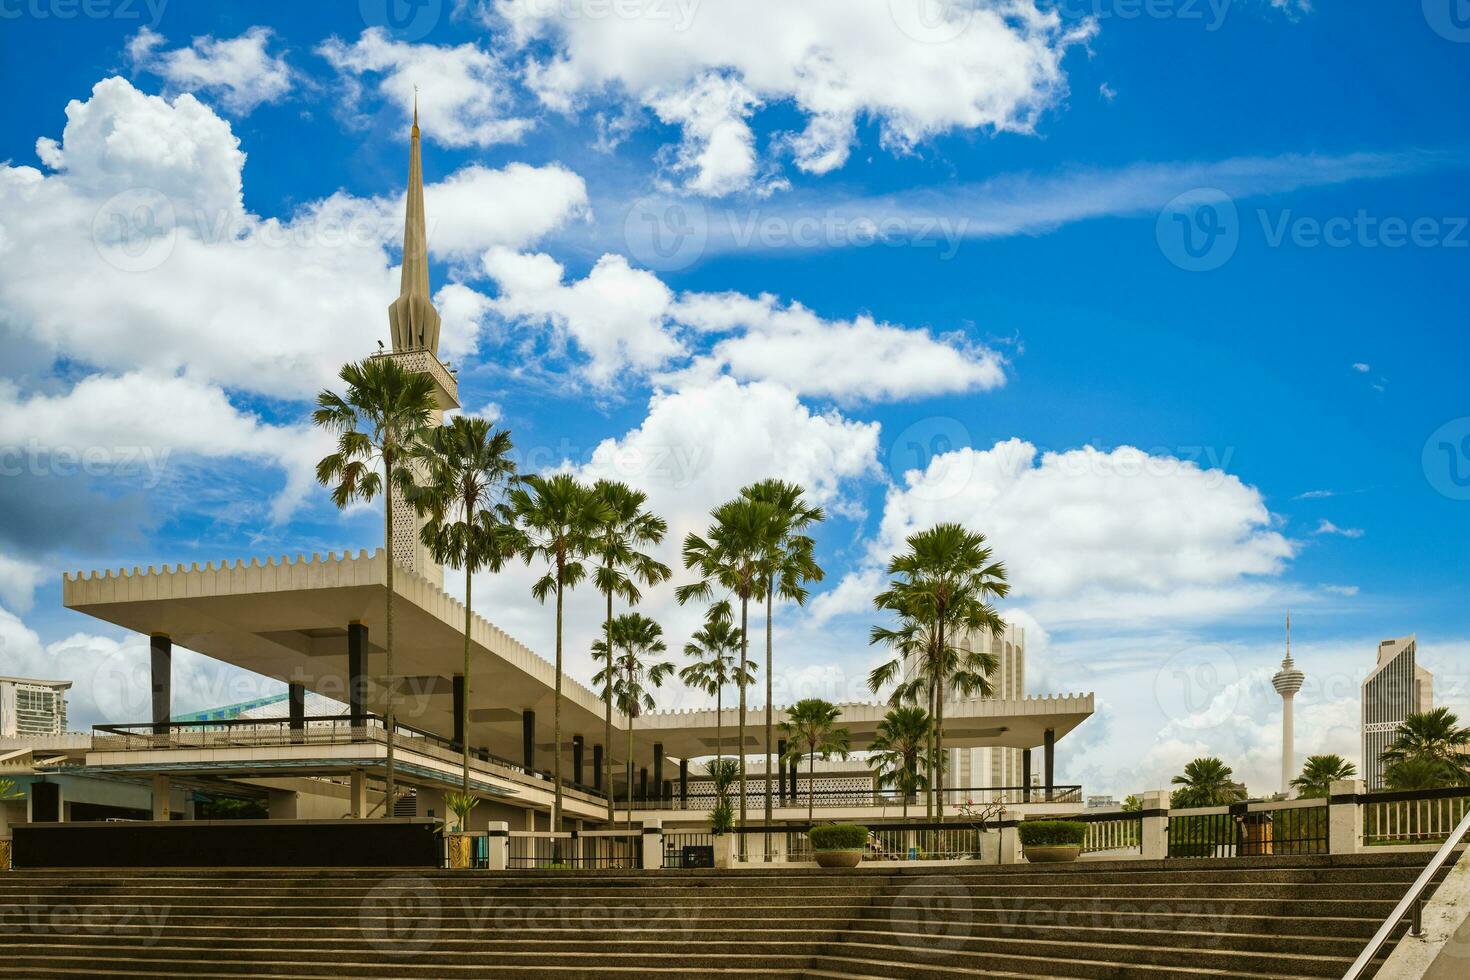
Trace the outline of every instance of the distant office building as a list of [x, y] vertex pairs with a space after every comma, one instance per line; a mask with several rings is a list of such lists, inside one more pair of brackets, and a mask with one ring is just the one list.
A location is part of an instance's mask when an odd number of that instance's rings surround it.
[[0, 677], [0, 738], [31, 736], [60, 735], [67, 730], [66, 692], [72, 685], [72, 681], [51, 681], [12, 677]]
[[1362, 742], [1364, 779], [1370, 791], [1384, 788], [1384, 767], [1380, 757], [1393, 741], [1400, 725], [1408, 714], [1431, 710], [1433, 706], [1432, 673], [1417, 665], [1416, 636], [1385, 640], [1378, 647], [1377, 666], [1362, 685]]
[[1113, 796], [1109, 795], [1089, 795], [1086, 799], [1086, 806], [1087, 810], [1105, 810], [1110, 811], [1118, 809], [1119, 805]]
[[[1023, 787], [1031, 781], [1023, 768], [1023, 749], [996, 746], [992, 747], [952, 749], [948, 752], [948, 770], [944, 776], [945, 787], [956, 789], [987, 789]], [[984, 630], [967, 636], [961, 643], [966, 649], [992, 653], [998, 659], [998, 669], [990, 678], [993, 690], [989, 698], [1018, 701], [1025, 698], [1025, 631], [1010, 624], [999, 637]], [[1016, 793], [987, 792], [982, 794], [948, 793], [947, 798], [956, 803], [988, 801]]]

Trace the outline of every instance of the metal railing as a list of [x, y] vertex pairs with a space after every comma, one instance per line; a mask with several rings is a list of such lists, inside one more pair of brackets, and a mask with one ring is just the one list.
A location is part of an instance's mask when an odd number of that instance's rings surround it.
[[1363, 844], [1368, 847], [1433, 844], [1445, 840], [1470, 811], [1470, 787], [1430, 790], [1380, 793], [1360, 798], [1363, 822]]
[[1456, 848], [1470, 833], [1470, 813], [1466, 813], [1413, 884], [1344, 975], [1343, 980], [1358, 980], [1368, 969], [1406, 917], [1410, 919], [1409, 936], [1419, 938], [1423, 936], [1422, 913], [1425, 892], [1453, 854]]
[[1218, 858], [1324, 854], [1330, 852], [1328, 800], [1323, 799], [1246, 804], [1170, 812], [1168, 820], [1168, 856], [1172, 858]]
[[513, 869], [634, 869], [642, 867], [642, 835], [638, 830], [632, 833], [600, 831], [596, 832], [511, 832], [509, 839], [508, 866]]
[[[973, 823], [957, 822], [914, 822], [904, 823], [866, 824], [868, 832], [862, 861], [869, 862], [985, 860], [985, 836], [999, 829], [998, 825], [988, 830]], [[754, 825], [743, 829], [735, 829], [737, 853], [744, 853], [740, 860], [794, 863], [809, 863], [816, 860], [806, 828], [783, 825], [771, 827], [771, 851], [765, 851], [765, 828]]]
[[663, 835], [663, 854], [662, 867], [667, 869], [693, 867], [691, 852], [686, 848], [714, 848], [715, 835], [711, 833], [687, 832], [676, 832]]
[[[1082, 786], [1052, 786], [1050, 793], [1043, 787], [986, 787], [944, 789], [945, 805], [952, 808], [970, 802], [1047, 803], [1081, 803]], [[900, 795], [882, 789], [850, 789], [806, 790], [772, 796], [775, 807], [806, 808], [809, 802], [814, 809], [842, 807], [874, 807], [901, 808], [905, 803]], [[714, 792], [700, 790], [681, 795], [677, 792], [660, 796], [636, 796], [630, 801], [625, 798], [616, 800], [617, 808], [642, 810], [709, 811], [716, 805]], [[754, 812], [764, 808], [765, 795], [763, 784], [757, 792], [747, 788], [747, 811]], [[909, 798], [908, 807], [923, 814], [926, 805], [923, 796]], [[738, 787], [729, 791], [731, 802], [738, 804]]]
[[1110, 813], [1087, 814], [1067, 819], [1087, 824], [1087, 835], [1084, 840], [1083, 853], [1132, 854], [1142, 854], [1142, 813]]

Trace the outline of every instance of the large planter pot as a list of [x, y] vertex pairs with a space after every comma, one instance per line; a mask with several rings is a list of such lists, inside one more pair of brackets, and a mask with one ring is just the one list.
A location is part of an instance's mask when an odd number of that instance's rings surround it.
[[1076, 861], [1081, 856], [1082, 848], [1076, 845], [1050, 845], [1029, 847], [1025, 848], [1025, 857], [1029, 863], [1068, 863]]
[[820, 850], [814, 852], [819, 867], [826, 868], [854, 868], [860, 865], [864, 851], [858, 849], [853, 850]]
[[9, 840], [0, 840], [0, 871], [10, 870], [11, 865], [11, 852], [12, 842]]
[[449, 868], [455, 870], [465, 870], [473, 867], [473, 835], [465, 833], [451, 833], [446, 835], [448, 848]]

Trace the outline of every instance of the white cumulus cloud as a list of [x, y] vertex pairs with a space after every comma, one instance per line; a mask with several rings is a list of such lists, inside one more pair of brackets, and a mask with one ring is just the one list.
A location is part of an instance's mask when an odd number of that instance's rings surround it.
[[167, 39], [145, 26], [128, 42], [128, 53], [135, 67], [160, 76], [176, 91], [202, 93], [215, 98], [224, 109], [235, 115], [247, 115], [259, 105], [280, 101], [293, 87], [293, 74], [283, 55], [272, 55], [267, 49], [274, 36], [268, 27], [255, 26], [235, 38], [218, 39], [208, 35], [194, 38], [190, 46], [166, 51], [160, 49]]

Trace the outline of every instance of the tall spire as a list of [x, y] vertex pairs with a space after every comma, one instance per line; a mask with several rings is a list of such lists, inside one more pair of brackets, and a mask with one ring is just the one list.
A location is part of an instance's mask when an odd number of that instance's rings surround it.
[[420, 139], [418, 123], [418, 96], [415, 88], [403, 246], [400, 296], [388, 307], [394, 351], [425, 349], [437, 353], [441, 318], [431, 303], [428, 264]]

